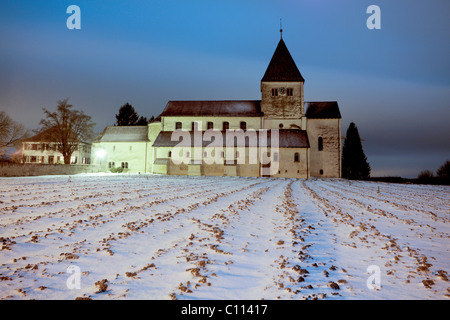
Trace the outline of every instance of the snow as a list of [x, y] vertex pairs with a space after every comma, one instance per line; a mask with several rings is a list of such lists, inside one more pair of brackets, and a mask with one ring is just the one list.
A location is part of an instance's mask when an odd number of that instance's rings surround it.
[[[0, 178], [0, 299], [73, 299], [81, 297], [95, 299], [409, 299], [448, 299], [450, 295], [449, 275], [450, 261], [450, 186], [409, 185], [330, 179], [292, 179], [225, 177], [198, 177], [114, 174], [84, 174], [71, 176], [55, 176]], [[374, 279], [370, 266], [379, 267], [380, 288], [370, 289], [367, 285], [368, 279]], [[76, 270], [80, 271], [80, 286], [69, 285], [76, 275]]]

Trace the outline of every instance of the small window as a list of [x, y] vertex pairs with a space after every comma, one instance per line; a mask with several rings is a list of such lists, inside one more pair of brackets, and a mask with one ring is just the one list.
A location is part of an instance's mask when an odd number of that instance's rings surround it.
[[246, 123], [247, 122], [243, 121], [241, 122], [240, 123], [240, 129], [245, 130], [246, 130]]
[[175, 127], [176, 130], [181, 129], [182, 129], [182, 123], [180, 122], [176, 122]]
[[287, 88], [286, 91], [287, 96], [293, 96], [293, 88]]
[[299, 154], [297, 151], [294, 155], [294, 162], [299, 162], [300, 160]]
[[320, 169], [320, 175], [323, 175], [323, 169]]
[[114, 147], [113, 145], [113, 151], [117, 150], [116, 149], [115, 145]]
[[188, 150], [186, 153], [186, 157], [190, 157], [190, 152]]
[[207, 158], [207, 151], [204, 151], [203, 156], [205, 158]]
[[172, 152], [170, 150], [168, 153], [168, 157], [171, 158], [172, 154]]
[[228, 130], [229, 128], [229, 122], [223, 122], [223, 130]]
[[279, 129], [282, 129], [284, 126], [281, 122], [279, 125]]
[[272, 96], [278, 96], [278, 89], [272, 89]]
[[214, 127], [214, 126], [213, 122], [207, 122], [207, 129], [210, 130], [208, 129], [213, 129]]
[[121, 165], [122, 168], [124, 169], [128, 169], [128, 162], [122, 162]]
[[323, 139], [324, 138], [320, 137], [318, 139], [318, 150], [321, 151], [323, 150]]

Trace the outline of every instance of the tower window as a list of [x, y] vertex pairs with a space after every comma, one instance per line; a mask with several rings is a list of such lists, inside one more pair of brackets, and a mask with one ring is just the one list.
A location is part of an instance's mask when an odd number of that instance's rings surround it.
[[299, 154], [297, 151], [294, 155], [294, 162], [300, 162]]
[[176, 122], [175, 127], [176, 131], [178, 129], [182, 129], [182, 123], [180, 122]]
[[323, 139], [324, 138], [320, 137], [318, 139], [318, 151], [322, 151], [323, 149]]
[[278, 96], [278, 89], [272, 89], [272, 96]]
[[287, 88], [286, 91], [287, 96], [293, 96], [293, 88]]

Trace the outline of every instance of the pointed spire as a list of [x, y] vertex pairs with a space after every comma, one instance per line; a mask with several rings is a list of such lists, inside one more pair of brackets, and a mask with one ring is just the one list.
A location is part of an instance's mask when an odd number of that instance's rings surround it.
[[303, 78], [286, 46], [283, 39], [280, 39], [277, 47], [267, 68], [265, 73], [261, 81], [297, 81], [304, 82], [304, 78]]

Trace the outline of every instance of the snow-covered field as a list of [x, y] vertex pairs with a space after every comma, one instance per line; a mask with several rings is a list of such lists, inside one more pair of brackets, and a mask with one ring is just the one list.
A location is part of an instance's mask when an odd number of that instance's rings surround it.
[[407, 185], [339, 180], [309, 180], [231, 177], [195, 177], [97, 174], [69, 176], [0, 178], [0, 299], [73, 299], [80, 297], [95, 299], [406, 299], [449, 299], [450, 291], [450, 186]]

